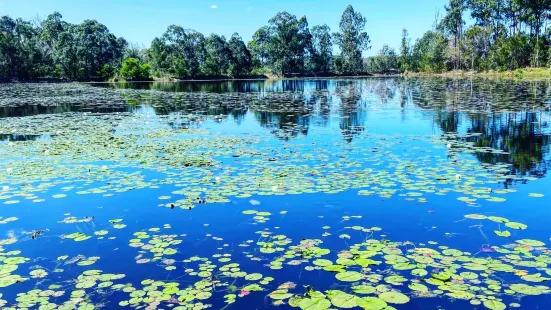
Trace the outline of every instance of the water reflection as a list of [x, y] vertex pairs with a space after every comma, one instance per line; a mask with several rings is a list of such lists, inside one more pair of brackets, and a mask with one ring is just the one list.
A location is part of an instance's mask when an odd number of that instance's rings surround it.
[[56, 106], [25, 105], [14, 107], [0, 107], [0, 118], [9, 117], [23, 117], [44, 114], [51, 114], [73, 112], [81, 112], [104, 113], [131, 112], [136, 109], [131, 105], [124, 105], [108, 107], [93, 107], [79, 106], [71, 104], [61, 104]]
[[542, 120], [542, 112], [527, 112], [523, 113], [492, 114], [490, 115], [474, 114], [469, 116], [468, 132], [481, 133], [482, 135], [472, 139], [476, 146], [490, 147], [508, 152], [508, 154], [477, 153], [476, 156], [479, 161], [492, 164], [503, 162], [512, 164], [512, 174], [519, 174], [524, 175], [529, 174], [538, 177], [544, 176], [551, 164], [549, 158], [550, 134], [544, 134], [545, 130], [549, 128], [548, 122]]
[[274, 92], [286, 92], [293, 91], [308, 92], [318, 90], [326, 90], [348, 82], [350, 81], [328, 80], [317, 79], [311, 80], [302, 80], [293, 79], [289, 80], [245, 80], [223, 81], [163, 82], [122, 83], [96, 83], [92, 86], [119, 89], [127, 89], [150, 90], [173, 92], [203, 92], [226, 93], [257, 92], [255, 93]]
[[21, 141], [34, 141], [44, 139], [49, 139], [53, 136], [49, 135], [35, 135], [15, 134], [0, 134], [0, 141], [23, 142]]
[[[340, 131], [343, 140], [349, 143], [372, 131], [381, 131], [385, 134], [394, 134], [393, 129], [402, 126], [409, 133], [426, 134], [420, 129], [429, 122], [436, 133], [473, 133], [480, 134], [466, 139], [480, 147], [489, 147], [501, 150], [508, 154], [474, 153], [475, 157], [481, 162], [490, 164], [503, 163], [511, 164], [512, 174], [542, 176], [546, 174], [549, 164], [550, 132], [549, 128], [551, 93], [551, 83], [546, 81], [530, 82], [503, 80], [429, 78], [419, 79], [386, 78], [387, 79], [309, 80], [255, 80], [247, 81], [160, 83], [130, 83], [65, 86], [17, 86], [17, 96], [9, 95], [5, 85], [0, 92], [0, 117], [19, 117], [53, 113], [78, 112], [112, 113], [117, 112], [147, 113], [145, 119], [149, 121], [160, 115], [170, 115], [167, 126], [177, 129], [198, 128], [208, 121], [215, 123], [233, 122], [238, 126], [251, 120], [282, 140], [307, 137], [313, 127], [330, 128]], [[7, 136], [5, 132], [1, 140], [34, 139], [31, 137]]]

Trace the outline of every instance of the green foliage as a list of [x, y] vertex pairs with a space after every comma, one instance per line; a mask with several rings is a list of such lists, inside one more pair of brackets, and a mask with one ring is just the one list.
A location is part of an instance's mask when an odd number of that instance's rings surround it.
[[186, 77], [193, 77], [201, 74], [200, 70], [206, 68], [206, 60], [207, 52], [205, 48], [205, 37], [200, 33], [194, 30], [186, 29], [172, 24], [162, 36], [153, 40], [149, 53], [149, 58], [153, 71], [160, 75], [163, 74], [169, 74], [179, 78]]
[[339, 26], [340, 32], [334, 34], [335, 41], [341, 51], [342, 61], [341, 70], [347, 73], [358, 73], [363, 72], [363, 67], [362, 52], [369, 49], [370, 39], [366, 32], [364, 32], [366, 20], [360, 13], [355, 11], [350, 4], [343, 13]]
[[231, 52], [224, 36], [219, 36], [215, 34], [211, 34], [205, 41], [205, 53], [206, 51], [205, 63], [202, 72], [208, 75], [222, 75], [227, 74], [230, 66]]
[[269, 20], [269, 26], [262, 27], [254, 34], [252, 42], [250, 44], [250, 48], [256, 63], [259, 66], [268, 66], [276, 73], [283, 75], [287, 73], [300, 73], [304, 72], [305, 66], [305, 57], [311, 45], [312, 37], [308, 28], [308, 23], [305, 16], [299, 19], [294, 15], [284, 11], [277, 14]]
[[406, 29], [402, 29], [402, 38], [400, 48], [400, 55], [399, 60], [400, 64], [400, 68], [403, 72], [408, 71], [412, 69], [412, 64], [411, 45], [411, 41], [409, 37], [409, 35]]
[[461, 48], [463, 52], [463, 61], [465, 68], [472, 70], [487, 70], [491, 67], [489, 61], [489, 57], [491, 46], [491, 30], [487, 27], [473, 26], [467, 30], [461, 43]]
[[312, 37], [311, 54], [310, 61], [311, 65], [309, 67], [310, 71], [317, 72], [331, 72], [331, 62], [333, 54], [332, 39], [329, 26], [325, 25], [317, 25], [312, 28]]
[[105, 64], [98, 70], [97, 75], [100, 79], [105, 80], [109, 79], [113, 74], [114, 70], [112, 66], [108, 64]]
[[228, 47], [230, 52], [230, 73], [235, 76], [236, 75], [245, 75], [249, 73], [253, 65], [252, 61], [252, 57], [250, 52], [247, 47], [238, 33], [234, 33], [230, 39], [228, 43]]
[[530, 65], [531, 46], [530, 45], [528, 36], [522, 34], [509, 37], [499, 37], [493, 45], [490, 52], [491, 60], [495, 68], [501, 71], [510, 70], [525, 67]]
[[[6, 16], [0, 17], [0, 79], [60, 78], [74, 80], [106, 80], [117, 74], [126, 79], [148, 79], [151, 75], [163, 77], [190, 78], [201, 76], [236, 76], [273, 73], [280, 75], [314, 73], [359, 74], [366, 72], [386, 73], [400, 71], [412, 71], [438, 73], [449, 70], [502, 71], [531, 67], [551, 66], [551, 31], [546, 27], [551, 11], [551, 0], [449, 0], [442, 19], [435, 21], [434, 26], [412, 45], [407, 30], [403, 29], [399, 55], [386, 45], [376, 56], [365, 58], [362, 54], [370, 48], [370, 39], [366, 31], [366, 19], [350, 5], [342, 14], [338, 31], [332, 34], [328, 25], [317, 25], [310, 29], [306, 17], [298, 17], [285, 11], [277, 13], [266, 25], [257, 30], [248, 44], [236, 33], [228, 40], [223, 36], [212, 34], [206, 37], [199, 32], [176, 25], [169, 26], [164, 34], [154, 39], [148, 49], [131, 44], [109, 32], [106, 26], [94, 20], [86, 20], [79, 24], [66, 23], [57, 11], [38, 24]], [[334, 44], [339, 52], [333, 56]], [[470, 19], [473, 25], [465, 25]]]
[[398, 57], [395, 51], [387, 45], [384, 45], [382, 49], [378, 52], [377, 56], [372, 57], [368, 59], [367, 64], [367, 72], [372, 73], [393, 73], [399, 71], [399, 66]]
[[270, 68], [266, 67], [258, 67], [251, 70], [251, 72], [252, 75], [262, 75], [273, 74], [272, 70]]
[[[551, 33], [545, 33], [545, 27], [546, 20], [551, 13], [551, 0], [450, 0], [446, 8], [446, 13], [442, 20], [438, 22], [436, 28], [426, 33], [416, 44], [413, 51], [412, 68], [417, 71], [440, 72], [447, 70], [458, 69], [481, 71], [493, 70], [500, 71], [512, 70], [528, 67], [540, 67], [549, 63], [549, 46], [551, 38]], [[474, 24], [466, 28], [464, 13], [469, 11]], [[401, 59], [407, 59], [407, 52], [403, 39], [401, 55]], [[402, 65], [402, 70], [408, 70], [406, 66]]]
[[446, 67], [445, 62], [445, 53], [447, 45], [446, 39], [444, 37], [441, 33], [433, 31], [428, 31], [423, 36], [423, 37], [416, 42], [413, 48], [413, 52], [414, 70], [437, 73], [445, 71]]
[[119, 73], [122, 78], [126, 80], [133, 81], [141, 81], [150, 80], [150, 65], [146, 63], [142, 63], [139, 59], [135, 58], [126, 58], [123, 63]]
[[62, 21], [62, 15], [56, 12], [47, 17], [40, 25], [35, 25], [30, 22], [20, 19], [14, 20], [4, 15], [0, 20], [0, 77], [24, 79], [47, 77], [57, 77], [77, 80], [100, 79], [107, 79], [121, 63], [123, 52], [126, 46], [126, 41], [111, 34], [105, 26], [93, 20], [86, 20], [80, 24], [72, 24]]

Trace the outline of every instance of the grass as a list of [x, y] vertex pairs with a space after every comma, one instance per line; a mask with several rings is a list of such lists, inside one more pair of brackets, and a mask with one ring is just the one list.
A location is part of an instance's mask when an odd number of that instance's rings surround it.
[[432, 76], [455, 77], [480, 77], [493, 78], [516, 79], [543, 80], [547, 79], [551, 79], [551, 69], [549, 68], [539, 67], [541, 68], [526, 68], [518, 69], [511, 71], [490, 71], [482, 72], [464, 71], [460, 70], [450, 71], [442, 73], [408, 73], [408, 76]]

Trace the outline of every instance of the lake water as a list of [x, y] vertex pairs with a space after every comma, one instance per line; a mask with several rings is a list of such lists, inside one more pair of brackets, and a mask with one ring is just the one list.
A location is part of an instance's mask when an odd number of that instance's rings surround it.
[[144, 309], [371, 309], [551, 309], [551, 180], [549, 176], [551, 132], [551, 83], [543, 82], [429, 78], [415, 79], [383, 78], [375, 79], [109, 84], [0, 84], [0, 309], [117, 309], [122, 307]]

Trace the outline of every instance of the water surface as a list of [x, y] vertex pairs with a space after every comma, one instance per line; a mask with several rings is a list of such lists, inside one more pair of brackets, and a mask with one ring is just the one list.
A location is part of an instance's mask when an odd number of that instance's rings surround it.
[[224, 309], [297, 308], [314, 310], [331, 308], [400, 309], [544, 309], [550, 302], [551, 259], [549, 222], [550, 106], [551, 89], [549, 83], [472, 79], [378, 79], [108, 84], [34, 84], [0, 85], [0, 267], [1, 307], [54, 309], [131, 308]]

